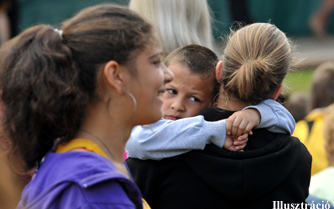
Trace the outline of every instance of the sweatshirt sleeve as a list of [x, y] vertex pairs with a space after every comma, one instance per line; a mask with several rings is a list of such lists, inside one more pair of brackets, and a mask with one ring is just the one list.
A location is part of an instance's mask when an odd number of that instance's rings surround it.
[[[174, 121], [162, 119], [159, 121], [153, 124], [142, 126], [136, 126], [133, 130], [129, 139], [126, 145], [126, 150], [128, 157], [138, 158], [143, 160], [147, 159], [158, 160], [175, 156], [188, 152], [194, 149], [203, 150], [206, 144], [213, 144], [219, 147], [223, 147], [226, 137], [226, 123], [224, 120], [212, 122], [205, 121], [203, 116], [197, 116], [195, 117], [185, 118]], [[253, 108], [259, 110], [261, 117], [261, 123], [255, 128], [266, 128], [270, 131], [277, 133], [286, 133], [291, 135], [293, 133], [295, 126], [295, 122], [292, 116], [287, 109], [277, 102], [271, 99], [269, 99], [257, 105], [244, 107], [244, 109]]]
[[252, 108], [259, 110], [261, 117], [261, 121], [259, 125], [255, 128], [265, 128], [272, 132], [277, 133], [285, 133], [290, 135], [294, 132], [295, 126], [295, 121], [293, 117], [289, 111], [279, 103], [277, 101], [270, 99], [268, 99], [255, 106], [248, 106], [243, 109], [247, 109]]
[[162, 119], [159, 121], [153, 124], [142, 126], [137, 126], [133, 129], [130, 137], [126, 145], [126, 150], [128, 157], [143, 159], [149, 159], [158, 160], [182, 154], [194, 149], [204, 149], [207, 144], [214, 144], [219, 147], [223, 147], [226, 136], [226, 121], [221, 121], [209, 122], [204, 120], [203, 116], [197, 116], [195, 117], [180, 119], [175, 121]]

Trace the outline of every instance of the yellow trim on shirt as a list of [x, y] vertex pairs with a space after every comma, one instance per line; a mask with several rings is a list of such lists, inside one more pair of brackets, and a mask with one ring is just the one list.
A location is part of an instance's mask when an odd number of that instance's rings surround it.
[[70, 151], [81, 148], [85, 149], [88, 151], [90, 151], [101, 155], [107, 158], [107, 156], [98, 145], [91, 141], [84, 139], [80, 139], [79, 137], [78, 139], [74, 139], [69, 142], [60, 144], [57, 146], [56, 153], [62, 153]]
[[[60, 144], [57, 146], [56, 153], [62, 153], [82, 148], [87, 150], [101, 155], [107, 158], [106, 154], [105, 154], [99, 146], [93, 142], [85, 139], [74, 139], [69, 142]], [[147, 202], [142, 198], [143, 205], [143, 209], [151, 209]]]
[[143, 209], [151, 209], [151, 208], [148, 204], [144, 198], [142, 198], [143, 205]]

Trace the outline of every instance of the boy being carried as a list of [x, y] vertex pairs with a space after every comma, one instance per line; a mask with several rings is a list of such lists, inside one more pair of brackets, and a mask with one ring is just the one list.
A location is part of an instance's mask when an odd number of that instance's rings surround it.
[[255, 106], [249, 106], [240, 111], [235, 113], [226, 120], [211, 122], [205, 121], [202, 116], [195, 116], [205, 107], [210, 106], [214, 106], [219, 93], [220, 84], [216, 81], [215, 70], [219, 62], [215, 53], [206, 47], [195, 45], [189, 45], [179, 48], [170, 53], [165, 62], [166, 66], [174, 73], [174, 78], [171, 83], [166, 84], [167, 91], [163, 94], [163, 104], [162, 109], [163, 115], [163, 119], [155, 123], [144, 126], [137, 126], [134, 128], [126, 146], [126, 150], [128, 157], [143, 159], [149, 159], [158, 160], [182, 154], [194, 149], [203, 149], [208, 144], [212, 144], [232, 151], [241, 150], [246, 146], [248, 134], [252, 134], [251, 130], [253, 127], [260, 128], [266, 128], [274, 132], [291, 134], [294, 130], [295, 124], [293, 117], [284, 107], [274, 100], [269, 99]]

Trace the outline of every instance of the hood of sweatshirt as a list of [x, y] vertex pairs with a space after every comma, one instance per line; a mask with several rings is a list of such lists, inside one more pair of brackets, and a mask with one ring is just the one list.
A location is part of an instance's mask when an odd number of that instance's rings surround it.
[[[311, 156], [304, 145], [297, 138], [284, 134], [280, 134], [272, 133], [265, 129], [253, 129], [253, 135], [249, 136], [249, 140], [244, 152], [236, 152], [228, 151], [212, 145], [207, 145], [204, 151], [193, 151], [185, 155], [181, 158], [190, 170], [210, 187], [227, 199], [236, 201], [245, 200], [258, 200], [269, 194], [279, 191], [287, 190], [284, 194], [297, 197], [293, 199], [305, 200], [308, 194], [308, 189], [310, 177], [311, 160]], [[207, 120], [215, 120], [226, 118], [234, 112], [228, 111], [223, 111], [212, 108], [208, 108], [203, 114]], [[216, 118], [212, 119], [211, 115]]]
[[[299, 184], [290, 180], [295, 175], [296, 170], [303, 169], [296, 172], [300, 174], [299, 179], [304, 182], [308, 182], [310, 175], [309, 173], [311, 158], [304, 146], [300, 144], [298, 139], [292, 137], [288, 137], [280, 135], [272, 135], [272, 142], [256, 150], [250, 150], [243, 152], [232, 152], [221, 149], [213, 145], [207, 145], [204, 151], [193, 151], [187, 155], [184, 155], [182, 159], [192, 172], [213, 189], [227, 199], [239, 201], [242, 199], [251, 201], [252, 200], [260, 199], [269, 193], [273, 192], [278, 189], [287, 182], [292, 182], [291, 187], [296, 187], [301, 186], [300, 190], [307, 191], [308, 184]], [[264, 140], [271, 133], [262, 133], [263, 139], [257, 138], [254, 132], [254, 137], [250, 137], [249, 141], [256, 140]], [[309, 166], [300, 168], [301, 163], [305, 165], [305, 161], [309, 161]]]

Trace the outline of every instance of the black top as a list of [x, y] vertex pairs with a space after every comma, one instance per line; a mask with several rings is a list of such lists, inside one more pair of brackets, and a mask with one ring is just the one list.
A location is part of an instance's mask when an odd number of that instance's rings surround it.
[[[265, 129], [255, 129], [247, 144], [244, 152], [238, 152], [228, 151], [212, 145], [207, 145], [203, 151], [194, 150], [185, 154], [159, 161], [147, 160], [141, 160], [130, 158], [126, 160], [128, 164], [134, 179], [152, 209], [161, 209], [165, 208], [172, 209], [178, 208], [187, 209], [244, 208], [268, 209], [274, 207], [275, 201], [283, 201], [283, 203], [304, 203], [307, 196], [311, 172], [311, 156], [306, 148], [297, 138], [284, 134], [272, 133]], [[210, 121], [228, 118], [233, 112], [215, 108], [205, 108], [201, 112], [206, 120]]]

